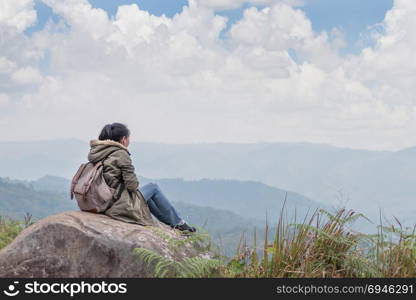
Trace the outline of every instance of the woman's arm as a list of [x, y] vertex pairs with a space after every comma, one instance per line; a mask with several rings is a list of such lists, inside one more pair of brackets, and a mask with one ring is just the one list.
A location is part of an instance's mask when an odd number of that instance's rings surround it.
[[139, 182], [135, 173], [135, 169], [132, 163], [132, 161], [129, 154], [125, 151], [117, 151], [119, 155], [118, 164], [121, 170], [122, 177], [124, 181], [126, 189], [131, 192], [135, 192], [139, 186]]

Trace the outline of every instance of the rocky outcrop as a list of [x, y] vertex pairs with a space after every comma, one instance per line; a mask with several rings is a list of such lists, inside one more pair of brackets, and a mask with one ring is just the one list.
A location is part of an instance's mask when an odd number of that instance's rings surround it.
[[169, 244], [168, 239], [186, 239], [187, 237], [159, 222], [154, 226], [147, 227], [115, 220], [105, 215], [78, 211], [67, 211], [41, 220], [27, 228], [10, 244], [0, 251], [0, 277], [93, 277], [152, 277], [154, 273], [154, 266], [150, 265], [139, 259], [133, 252], [133, 248], [143, 248], [151, 250], [168, 258], [178, 260], [192, 256], [209, 256], [209, 253], [199, 253], [191, 243], [181, 243], [180, 249], [173, 249]]

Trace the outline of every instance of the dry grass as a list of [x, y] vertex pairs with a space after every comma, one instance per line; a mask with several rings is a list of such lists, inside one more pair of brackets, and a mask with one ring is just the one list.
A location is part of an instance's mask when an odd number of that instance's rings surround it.
[[256, 278], [269, 277], [279, 278], [300, 277], [338, 278], [349, 277], [416, 277], [416, 243], [415, 228], [411, 231], [402, 228], [400, 222], [396, 219], [398, 225], [386, 227], [380, 225], [377, 235], [365, 235], [351, 230], [348, 226], [359, 218], [366, 218], [362, 215], [342, 208], [333, 214], [324, 210], [320, 210], [305, 218], [302, 223], [290, 222], [284, 216], [284, 207], [277, 223], [274, 238], [270, 243], [267, 239], [269, 235], [269, 227], [266, 221], [265, 234], [265, 240], [259, 248], [256, 239], [256, 231], [254, 231], [254, 241], [252, 247], [247, 246], [243, 235], [236, 254], [222, 269], [222, 274], [226, 277], [252, 277]]

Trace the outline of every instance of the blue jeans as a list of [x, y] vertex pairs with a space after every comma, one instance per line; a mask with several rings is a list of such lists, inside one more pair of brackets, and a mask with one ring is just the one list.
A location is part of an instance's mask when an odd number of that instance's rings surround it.
[[151, 212], [157, 219], [166, 224], [171, 226], [175, 226], [180, 223], [181, 219], [175, 209], [166, 197], [162, 192], [158, 185], [154, 183], [148, 183], [143, 186], [139, 186], [139, 190], [144, 197], [148, 205]]

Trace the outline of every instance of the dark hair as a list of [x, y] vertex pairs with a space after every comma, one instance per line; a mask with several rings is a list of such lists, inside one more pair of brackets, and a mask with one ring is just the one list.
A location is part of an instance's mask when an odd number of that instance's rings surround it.
[[123, 136], [127, 136], [128, 138], [130, 135], [130, 131], [127, 127], [126, 125], [119, 123], [111, 123], [113, 124], [109, 124], [105, 125], [100, 134], [98, 138], [100, 140], [107, 140], [107, 139], [119, 142]]

